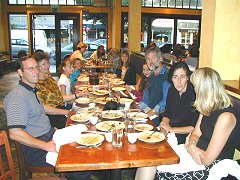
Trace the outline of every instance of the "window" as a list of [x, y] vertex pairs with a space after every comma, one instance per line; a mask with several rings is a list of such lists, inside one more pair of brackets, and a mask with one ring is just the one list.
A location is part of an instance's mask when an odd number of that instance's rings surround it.
[[27, 4], [36, 5], [87, 5], [92, 6], [93, 4], [93, 0], [8, 0], [9, 4], [12, 5], [29, 5]]
[[[202, 9], [202, 0], [142, 0], [142, 7], [155, 7], [172, 8], [176, 8], [193, 9]], [[122, 6], [128, 6], [128, 0], [122, 0]]]
[[176, 43], [185, 46], [186, 49], [188, 49], [188, 46], [193, 43], [194, 38], [195, 39], [198, 40], [199, 22], [199, 20], [188, 20], [178, 19], [177, 22], [177, 39]]
[[[165, 44], [171, 44], [174, 48], [175, 44], [179, 44], [183, 45], [187, 50], [189, 45], [193, 44], [193, 40], [199, 40], [199, 32], [200, 20], [200, 16], [178, 15], [169, 15], [147, 14], [142, 14], [142, 19], [141, 23], [142, 27], [141, 32], [141, 43], [145, 46], [152, 41], [156, 43], [158, 47], [162, 47]], [[122, 13], [122, 40], [122, 44], [128, 42], [128, 13]]]
[[88, 49], [94, 50], [98, 49], [96, 47], [100, 45], [102, 45], [106, 48], [104, 49], [107, 50], [107, 14], [105, 13], [97, 13], [99, 14], [91, 13], [84, 13], [83, 18], [83, 41], [89, 45]]

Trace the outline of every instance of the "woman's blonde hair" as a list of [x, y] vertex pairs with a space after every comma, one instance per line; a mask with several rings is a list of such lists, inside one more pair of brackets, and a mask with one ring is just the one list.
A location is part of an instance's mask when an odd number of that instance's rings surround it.
[[210, 113], [216, 110], [223, 109], [228, 107], [233, 104], [231, 99], [226, 92], [225, 88], [223, 84], [219, 74], [214, 70], [210, 68], [206, 67], [204, 68], [200, 68], [193, 72], [193, 73], [190, 78], [190, 80], [192, 83], [194, 87], [196, 94], [196, 99], [194, 103], [194, 105], [198, 111], [202, 114], [206, 116], [210, 115]]

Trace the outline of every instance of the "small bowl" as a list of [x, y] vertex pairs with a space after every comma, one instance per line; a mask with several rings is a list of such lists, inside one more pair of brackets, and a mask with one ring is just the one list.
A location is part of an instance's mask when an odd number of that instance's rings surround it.
[[96, 116], [92, 116], [94, 117], [90, 117], [90, 120], [91, 124], [95, 125], [98, 121], [98, 117]]
[[106, 134], [105, 132], [105, 138], [107, 142], [112, 142], [112, 133], [111, 132], [107, 132]]

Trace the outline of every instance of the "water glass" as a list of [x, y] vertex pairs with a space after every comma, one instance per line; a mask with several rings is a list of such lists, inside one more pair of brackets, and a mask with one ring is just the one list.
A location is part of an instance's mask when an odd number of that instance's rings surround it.
[[127, 134], [131, 133], [135, 133], [135, 127], [136, 121], [131, 119], [127, 118], [127, 122], [125, 122], [126, 128], [126, 132]]
[[115, 147], [121, 147], [123, 143], [122, 141], [123, 133], [123, 129], [118, 129], [116, 128], [112, 130], [112, 145]]

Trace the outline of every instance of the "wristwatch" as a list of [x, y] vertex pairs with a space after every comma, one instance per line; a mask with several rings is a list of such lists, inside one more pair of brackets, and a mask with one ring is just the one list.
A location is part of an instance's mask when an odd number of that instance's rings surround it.
[[75, 99], [78, 99], [77, 95], [75, 94], [77, 93], [74, 93], [75, 97]]

